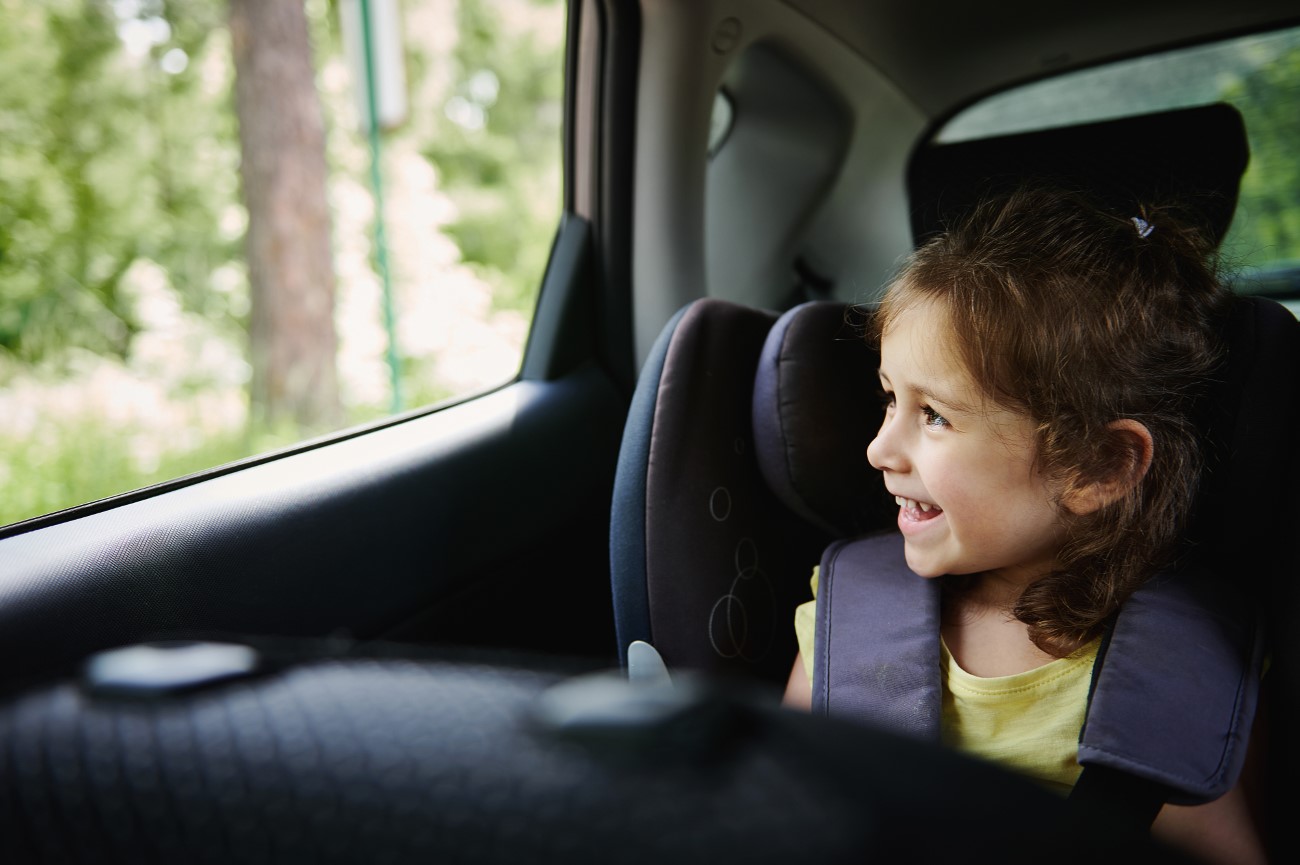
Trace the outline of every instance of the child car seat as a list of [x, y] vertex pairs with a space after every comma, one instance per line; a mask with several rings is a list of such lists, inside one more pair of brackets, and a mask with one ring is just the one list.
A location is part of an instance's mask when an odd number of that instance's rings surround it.
[[[865, 461], [865, 447], [880, 422], [873, 397], [875, 360], [855, 336], [841, 304], [805, 304], [773, 323], [772, 314], [706, 300], [687, 307], [666, 327], [637, 387], [616, 483], [610, 548], [616, 621], [621, 647], [636, 638], [651, 641], [672, 666], [748, 672], [775, 686], [788, 674], [793, 655], [792, 608], [808, 598], [807, 581], [820, 542], [888, 525], [891, 520], [875, 502], [883, 487]], [[1290, 438], [1300, 419], [1300, 332], [1292, 315], [1270, 301], [1243, 303], [1227, 327], [1228, 365], [1203, 407], [1210, 455], [1188, 534], [1187, 553], [1227, 579], [1245, 584], [1265, 606], [1273, 645], [1269, 689], [1271, 726], [1285, 730], [1296, 716], [1300, 666], [1290, 618], [1300, 598], [1294, 530], [1300, 523], [1291, 491], [1300, 474]], [[1171, 195], [1191, 204], [1209, 235], [1221, 240], [1229, 226], [1248, 152], [1241, 117], [1228, 106], [1210, 106], [1065, 129], [925, 147], [915, 154], [909, 179], [914, 234], [920, 242], [964, 211], [976, 198], [1036, 175], [1095, 191], [1114, 207]], [[725, 566], [743, 538], [762, 539], [763, 596], [776, 606], [759, 616], [735, 600], [756, 586]], [[730, 534], [706, 539], [697, 499], [721, 488], [734, 491]], [[1273, 778], [1288, 779], [1296, 765], [1293, 746], [1275, 736], [1269, 747]], [[718, 650], [717, 628], [755, 641], [747, 651]], [[753, 459], [717, 459], [726, 440], [753, 446]], [[731, 324], [747, 321], [744, 343], [730, 341]], [[752, 386], [753, 401], [746, 407], [739, 396]], [[762, 348], [756, 332], [769, 334]]]
[[[705, 299], [685, 308], [667, 324], [643, 368], [628, 416], [615, 484], [611, 524], [611, 562], [616, 628], [622, 654], [633, 640], [651, 641], [670, 665], [716, 672], [743, 672], [774, 683], [785, 680], [794, 651], [792, 608], [806, 598], [809, 572], [829, 540], [892, 524], [893, 514], [864, 452], [881, 419], [874, 403], [876, 361], [844, 316], [843, 305], [812, 306], [774, 328], [776, 314]], [[1190, 203], [1211, 236], [1221, 240], [1230, 222], [1248, 152], [1241, 116], [1229, 105], [1213, 105], [1054, 130], [922, 147], [914, 155], [909, 174], [913, 230], [918, 243], [967, 211], [978, 198], [1036, 176], [1094, 191], [1118, 209], [1155, 196], [1176, 196]], [[1240, 525], [1237, 529], [1259, 536], [1257, 527]]]
[[[634, 639], [656, 645], [670, 666], [711, 672], [750, 674], [773, 683], [784, 681], [795, 649], [789, 614], [807, 593], [808, 570], [831, 537], [871, 527], [870, 508], [826, 523], [789, 510], [764, 482], [758, 468], [750, 401], [761, 350], [777, 315], [707, 299], [687, 307], [670, 322], [649, 356], [632, 402], [617, 471], [612, 516], [611, 542], [617, 634], [622, 653]], [[848, 490], [866, 489], [871, 469], [854, 458], [870, 427], [867, 399], [848, 409], [856, 419], [843, 426], [827, 426], [814, 447], [836, 447], [844, 470], [853, 474]], [[845, 329], [845, 340], [809, 340], [831, 360], [819, 367], [836, 371], [845, 382], [862, 382], [875, 366], [865, 346]], [[839, 329], [840, 305], [827, 305], [831, 327]]]

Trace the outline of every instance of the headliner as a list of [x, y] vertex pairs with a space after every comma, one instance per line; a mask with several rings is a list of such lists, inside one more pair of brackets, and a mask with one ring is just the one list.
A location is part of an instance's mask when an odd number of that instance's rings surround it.
[[882, 71], [930, 117], [946, 114], [981, 96], [1012, 84], [1149, 51], [1191, 44], [1233, 34], [1269, 29], [1300, 21], [1295, 0], [1098, 0], [1085, 4], [1056, 4], [1033, 0], [1009, 0], [983, 5], [957, 0], [783, 0], [845, 41], [850, 47]]

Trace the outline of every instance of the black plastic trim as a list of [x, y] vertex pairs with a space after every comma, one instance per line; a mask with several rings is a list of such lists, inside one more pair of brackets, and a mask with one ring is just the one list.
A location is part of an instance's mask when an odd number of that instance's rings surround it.
[[599, 96], [600, 118], [599, 210], [594, 220], [596, 263], [600, 281], [601, 323], [600, 355], [615, 382], [629, 397], [636, 384], [636, 366], [632, 335], [632, 239], [637, 99], [641, 37], [641, 12], [636, 0], [606, 0], [601, 4], [602, 90]]
[[529, 336], [521, 376], [528, 380], [554, 380], [593, 357], [595, 350], [595, 320], [590, 267], [591, 229], [587, 221], [571, 213], [565, 213], [557, 232]]

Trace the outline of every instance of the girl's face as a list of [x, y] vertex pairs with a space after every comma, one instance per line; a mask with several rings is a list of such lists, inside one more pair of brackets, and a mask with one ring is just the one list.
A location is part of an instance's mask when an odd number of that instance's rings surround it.
[[901, 312], [881, 338], [880, 378], [887, 401], [886, 415], [878, 434], [866, 449], [869, 462], [883, 473], [886, 486], [899, 503], [898, 526], [904, 535], [908, 566], [922, 577], [956, 574], [987, 573], [1025, 584], [1053, 570], [1066, 536], [1061, 510], [1055, 504], [1047, 482], [1034, 467], [1033, 423], [1027, 416], [989, 404], [970, 378], [951, 344], [945, 313], [933, 302], [925, 301]]

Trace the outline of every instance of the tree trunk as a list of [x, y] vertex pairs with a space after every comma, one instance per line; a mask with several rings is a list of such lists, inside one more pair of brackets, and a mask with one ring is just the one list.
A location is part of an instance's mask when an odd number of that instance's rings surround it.
[[336, 366], [337, 339], [334, 324], [335, 286], [327, 199], [324, 127], [314, 77], [310, 42], [303, 0], [230, 0], [230, 28], [236, 77], [235, 92], [242, 154], [241, 177], [248, 218], [246, 251], [251, 293], [250, 334], [252, 368], [251, 400], [255, 419], [273, 423], [292, 420], [308, 430], [337, 425], [341, 417]]

